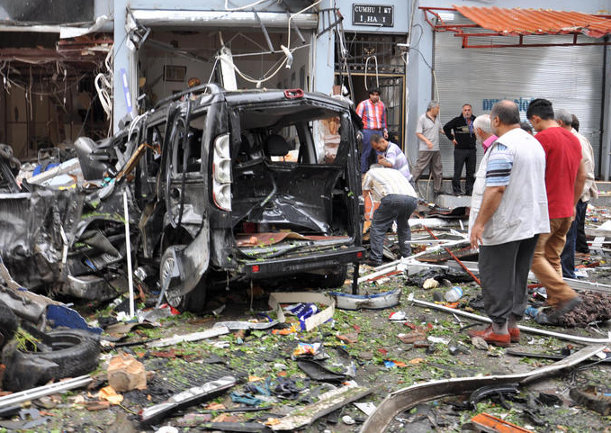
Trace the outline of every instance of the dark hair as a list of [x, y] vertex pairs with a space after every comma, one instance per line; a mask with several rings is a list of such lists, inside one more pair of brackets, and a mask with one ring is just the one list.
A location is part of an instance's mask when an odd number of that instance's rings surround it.
[[380, 94], [380, 89], [377, 87], [373, 87], [368, 90], [368, 94], [370, 95], [374, 93]]
[[572, 114], [572, 120], [571, 124], [572, 128], [573, 128], [577, 131], [579, 131], [579, 128], [580, 124], [578, 119], [576, 115], [574, 114]]
[[525, 121], [521, 121], [523, 122], [520, 122], [520, 128], [527, 132], [531, 133], [532, 135], [533, 131], [532, 127], [529, 122]]
[[370, 143], [377, 143], [383, 138], [378, 134], [372, 134], [370, 138]]
[[491, 120], [498, 116], [501, 123], [505, 125], [512, 125], [520, 123], [520, 118], [518, 106], [515, 102], [507, 100], [502, 100], [494, 104], [490, 113]]
[[531, 101], [527, 109], [526, 115], [528, 119], [531, 119], [533, 115], [537, 115], [543, 120], [554, 120], [554, 112], [552, 104], [549, 100], [539, 98]]

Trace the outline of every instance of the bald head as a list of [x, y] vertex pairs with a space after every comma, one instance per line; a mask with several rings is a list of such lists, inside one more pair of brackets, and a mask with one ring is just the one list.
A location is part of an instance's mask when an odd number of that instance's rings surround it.
[[520, 118], [518, 106], [515, 102], [508, 100], [503, 100], [494, 104], [490, 113], [491, 125], [493, 132], [499, 137], [511, 129], [519, 128]]

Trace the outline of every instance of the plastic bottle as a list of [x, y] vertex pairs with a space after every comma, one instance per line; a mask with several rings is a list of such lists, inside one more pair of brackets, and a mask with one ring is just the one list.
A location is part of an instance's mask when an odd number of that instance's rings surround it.
[[459, 286], [454, 286], [444, 294], [444, 297], [447, 302], [456, 302], [462, 297], [463, 293], [462, 288]]

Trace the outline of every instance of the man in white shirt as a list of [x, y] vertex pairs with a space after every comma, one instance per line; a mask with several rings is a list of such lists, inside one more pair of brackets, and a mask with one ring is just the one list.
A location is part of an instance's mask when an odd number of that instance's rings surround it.
[[566, 278], [576, 278], [575, 271], [575, 257], [577, 234], [579, 226], [584, 224], [588, 201], [592, 198], [598, 198], [598, 190], [595, 182], [594, 169], [594, 159], [593, 150], [591, 145], [587, 138], [578, 132], [572, 127], [573, 119], [573, 115], [564, 109], [555, 110], [555, 119], [559, 126], [571, 132], [578, 138], [581, 145], [582, 153], [582, 161], [585, 165], [586, 173], [586, 178], [580, 198], [577, 202], [575, 212], [575, 217], [566, 235], [566, 242], [561, 255], [562, 276]]
[[397, 223], [397, 233], [399, 240], [399, 246], [401, 257], [411, 256], [411, 233], [409, 225], [409, 218], [417, 206], [418, 201], [416, 192], [405, 177], [398, 170], [384, 167], [375, 163], [366, 174], [363, 180], [363, 195], [381, 204], [374, 213], [370, 230], [370, 245], [371, 251], [367, 264], [374, 267], [382, 264], [384, 236], [395, 220]]
[[498, 138], [484, 156], [477, 174], [473, 190], [469, 225], [470, 238], [472, 247], [479, 247], [479, 267], [485, 311], [493, 323], [487, 329], [470, 331], [468, 335], [480, 337], [491, 344], [506, 347], [512, 342], [519, 342], [520, 335], [517, 323], [523, 316], [527, 301], [527, 279], [539, 234], [549, 232], [549, 222], [545, 180], [545, 152], [538, 141], [520, 128], [520, 114], [517, 106], [513, 101], [503, 100], [494, 105], [490, 114], [492, 130]]

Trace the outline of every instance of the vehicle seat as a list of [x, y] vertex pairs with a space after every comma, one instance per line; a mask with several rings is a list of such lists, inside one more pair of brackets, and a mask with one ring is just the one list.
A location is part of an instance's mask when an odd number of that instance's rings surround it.
[[264, 145], [265, 152], [268, 157], [285, 157], [289, 152], [289, 146], [285, 139], [281, 135], [273, 134], [268, 136], [265, 142], [265, 147]]

